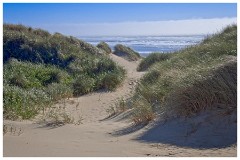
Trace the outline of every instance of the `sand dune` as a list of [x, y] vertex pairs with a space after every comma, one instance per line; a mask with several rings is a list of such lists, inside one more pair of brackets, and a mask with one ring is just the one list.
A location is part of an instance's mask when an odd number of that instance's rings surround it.
[[[170, 134], [166, 132], [161, 132], [162, 137], [158, 137], [159, 141], [155, 139], [159, 129], [151, 129], [155, 122], [146, 126], [134, 126], [129, 119], [122, 119], [123, 116], [127, 115], [129, 111], [112, 118], [106, 119], [108, 116], [107, 110], [109, 106], [114, 104], [118, 98], [130, 96], [133, 91], [137, 80], [145, 73], [136, 71], [136, 68], [139, 62], [131, 62], [111, 54], [111, 58], [127, 70], [127, 77], [122, 86], [113, 92], [107, 92], [101, 91], [76, 98], [70, 98], [56, 105], [56, 107], [63, 106], [69, 115], [79, 122], [79, 124], [68, 124], [61, 126], [44, 123], [39, 123], [39, 117], [31, 121], [23, 121], [19, 122], [3, 120], [10, 131], [5, 134], [3, 138], [3, 156], [11, 157], [20, 156], [29, 157], [38, 156], [63, 156], [67, 157], [78, 156], [89, 156], [93, 157], [100, 156], [132, 156], [136, 157], [141, 156], [209, 156], [218, 156], [222, 157], [227, 156], [237, 156], [236, 145], [232, 145], [219, 148], [210, 147], [206, 149], [196, 147], [180, 145], [177, 143], [173, 143], [160, 141], [163, 137], [162, 133]], [[174, 141], [178, 141], [176, 135], [172, 135]], [[166, 135], [165, 138], [170, 139]]]

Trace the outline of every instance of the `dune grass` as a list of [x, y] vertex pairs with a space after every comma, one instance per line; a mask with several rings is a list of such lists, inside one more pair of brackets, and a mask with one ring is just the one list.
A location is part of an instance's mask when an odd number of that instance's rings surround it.
[[129, 47], [125, 46], [121, 44], [117, 44], [114, 48], [114, 50], [113, 54], [114, 54], [121, 57], [125, 58], [127, 60], [132, 61], [136, 61], [140, 59], [141, 58], [140, 54], [136, 52], [132, 49]]
[[4, 62], [3, 81], [3, 102], [4, 118], [9, 119], [19, 119], [17, 118], [28, 119], [34, 117], [43, 107], [47, 107], [62, 98], [81, 95], [101, 89], [114, 90], [119, 86], [124, 79], [125, 75], [125, 70], [112, 61], [103, 51], [85, 42], [70, 36], [70, 38], [59, 33], [51, 34], [46, 31], [39, 29], [35, 29], [21, 25], [4, 24], [3, 29], [3, 58]]
[[103, 50], [103, 52], [104, 50], [106, 54], [111, 54], [112, 52], [112, 51], [108, 44], [104, 42], [100, 42], [96, 47]]
[[133, 120], [136, 122], [148, 121], [153, 120], [157, 114], [163, 114], [173, 116], [181, 116], [188, 117], [210, 108], [221, 108], [223, 112], [236, 112], [237, 105], [237, 64], [236, 60], [237, 52], [237, 25], [233, 25], [226, 28], [220, 33], [207, 37], [203, 42], [198, 45], [189, 47], [180, 51], [174, 53], [168, 58], [154, 63], [150, 68], [146, 75], [141, 80], [139, 85], [137, 86], [135, 95], [133, 96], [131, 105], [137, 114], [133, 116]]
[[144, 71], [151, 67], [153, 65], [158, 62], [167, 60], [171, 57], [172, 53], [152, 53], [150, 54], [145, 58], [141, 61], [137, 69], [137, 71]]
[[201, 80], [196, 80], [193, 84], [179, 88], [176, 88], [174, 92], [173, 91], [166, 101], [168, 107], [178, 115], [181, 116], [190, 116], [198, 113], [209, 108], [218, 108], [220, 111], [222, 108], [225, 113], [230, 113], [236, 109], [237, 103], [237, 92], [236, 88], [237, 84], [237, 61], [231, 61], [226, 63], [222, 66], [220, 66], [213, 70], [209, 72], [209, 74], [204, 76]]

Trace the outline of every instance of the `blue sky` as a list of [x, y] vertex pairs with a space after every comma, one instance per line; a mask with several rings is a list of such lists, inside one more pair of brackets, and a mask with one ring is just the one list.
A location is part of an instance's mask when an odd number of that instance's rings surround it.
[[[210, 33], [218, 30], [230, 23], [236, 22], [237, 12], [237, 4], [218, 4], [214, 3], [198, 4], [195, 3], [191, 4], [176, 4], [172, 3], [166, 4], [161, 3], [155, 4], [103, 4], [105, 3], [99, 4], [53, 4], [47, 3], [43, 4], [23, 4], [3, 3], [3, 19], [4, 23], [22, 24], [34, 27], [41, 28], [48, 30], [51, 32], [60, 32], [64, 34], [79, 36], [77, 35], [132, 35], [167, 34], [171, 34], [174, 30], [174, 25], [176, 29], [180, 29], [179, 34], [193, 34]], [[193, 31], [184, 31], [184, 25], [198, 25], [206, 22], [202, 20], [206, 20], [207, 25], [210, 25], [208, 30], [201, 28], [197, 29], [195, 26]], [[163, 24], [166, 28], [161, 28]], [[176, 26], [177, 23], [180, 26]], [[173, 28], [170, 31], [169, 28]], [[161, 30], [167, 30], [164, 32]]]

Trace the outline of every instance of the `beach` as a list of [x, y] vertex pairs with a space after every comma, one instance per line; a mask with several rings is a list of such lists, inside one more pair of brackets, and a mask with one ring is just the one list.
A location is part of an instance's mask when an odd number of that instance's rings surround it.
[[6, 126], [8, 131], [3, 137], [3, 157], [53, 157], [76, 157], [74, 156], [83, 157], [99, 157], [104, 156], [126, 157], [151, 156], [198, 157], [202, 156], [213, 157], [233, 157], [237, 156], [237, 148], [235, 144], [224, 148], [208, 148], [204, 149], [187, 147], [170, 144], [162, 143], [147, 142], [141, 141], [138, 137], [145, 133], [156, 122], [154, 121], [147, 125], [134, 125], [128, 115], [129, 110], [117, 115], [110, 117], [107, 111], [118, 99], [122, 97], [126, 98], [132, 95], [135, 87], [139, 79], [143, 76], [145, 72], [138, 72], [136, 71], [139, 61], [134, 61], [130, 62], [122, 58], [112, 54], [110, 54], [111, 59], [127, 70], [127, 76], [122, 85], [116, 91], [108, 92], [103, 91], [95, 92], [79, 97], [66, 99], [56, 104], [56, 107], [60, 106], [64, 104], [65, 109], [70, 116], [74, 118], [75, 122], [72, 124], [58, 125], [45, 122], [41, 122], [39, 116], [32, 120], [16, 121], [4, 120], [3, 122]]

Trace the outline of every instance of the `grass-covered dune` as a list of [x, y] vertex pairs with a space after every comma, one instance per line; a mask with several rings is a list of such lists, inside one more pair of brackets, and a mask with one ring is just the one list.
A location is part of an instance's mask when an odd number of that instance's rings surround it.
[[100, 42], [96, 47], [103, 50], [106, 54], [111, 54], [112, 52], [111, 48], [109, 46], [106, 42]]
[[140, 54], [129, 47], [125, 46], [121, 44], [117, 44], [114, 48], [114, 50], [113, 54], [117, 55], [118, 56], [125, 58], [127, 60], [132, 61], [136, 61], [140, 59], [141, 58]]
[[161, 61], [166, 61], [164, 60], [170, 59], [170, 58], [172, 54], [173, 53], [152, 53], [150, 54], [145, 58], [141, 61], [137, 69], [137, 71], [145, 71], [149, 68], [154, 64]]
[[136, 122], [151, 121], [158, 114], [165, 114], [171, 117], [179, 116], [184, 117], [189, 117], [198, 114], [203, 111], [210, 109], [217, 109], [224, 114], [236, 113], [237, 107], [237, 28], [236, 24], [225, 28], [222, 32], [208, 37], [198, 45], [192, 46], [174, 53], [169, 56], [165, 55], [159, 55], [153, 54], [143, 60], [139, 66], [139, 70], [144, 70], [148, 68], [148, 71], [137, 86], [135, 95], [131, 99], [131, 107], [134, 107], [133, 120]]
[[21, 25], [3, 24], [3, 59], [4, 63], [3, 70], [3, 104], [4, 118], [9, 119], [15, 119], [19, 118], [26, 119], [34, 117], [43, 107], [49, 106], [53, 103], [62, 98], [81, 95], [100, 89], [114, 90], [120, 85], [123, 80], [125, 75], [125, 71], [109, 58], [102, 50], [87, 43], [70, 36], [70, 38], [59, 33], [51, 34], [46, 31], [39, 29], [35, 29]]

